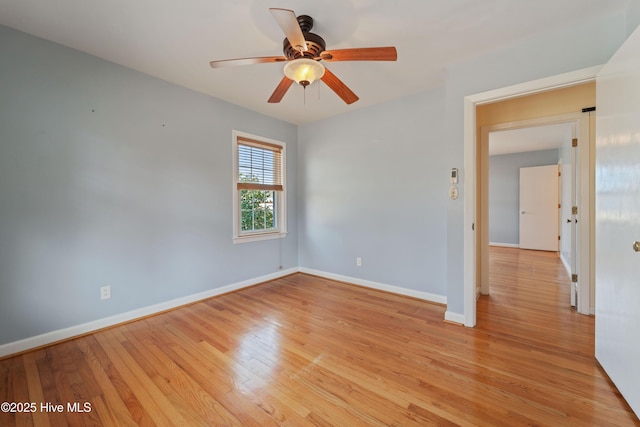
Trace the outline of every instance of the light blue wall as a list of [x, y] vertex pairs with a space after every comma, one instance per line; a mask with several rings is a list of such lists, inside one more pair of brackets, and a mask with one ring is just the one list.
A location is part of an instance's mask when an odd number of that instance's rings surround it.
[[[0, 344], [10, 342], [252, 278], [297, 266], [297, 217], [296, 186], [297, 126], [275, 120], [96, 58], [0, 26], [0, 228]], [[231, 145], [232, 128], [287, 142], [289, 199], [288, 222], [289, 236], [283, 240], [233, 245], [232, 240], [232, 192]], [[109, 301], [99, 301], [99, 287], [109, 284], [113, 295]]]
[[[446, 206], [448, 177], [447, 166], [442, 160], [444, 132], [443, 90], [435, 90], [378, 106], [370, 107], [299, 127], [299, 201], [300, 205], [299, 258], [301, 266], [318, 270], [439, 295], [446, 295]], [[356, 257], [362, 257], [363, 267], [356, 267]]]
[[489, 241], [495, 243], [519, 245], [519, 176], [520, 168], [526, 167], [552, 165], [557, 164], [559, 159], [559, 149], [489, 156]]

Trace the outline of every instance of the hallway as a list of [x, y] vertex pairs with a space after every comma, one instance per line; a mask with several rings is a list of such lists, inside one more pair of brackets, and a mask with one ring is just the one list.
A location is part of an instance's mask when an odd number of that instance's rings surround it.
[[[573, 335], [582, 340], [593, 340], [594, 317], [588, 316], [578, 316], [570, 306], [570, 283], [566, 272], [556, 252], [551, 252], [499, 247], [490, 247], [490, 296], [478, 299], [478, 326], [484, 328], [492, 328], [500, 325], [542, 333], [549, 339], [563, 337], [569, 327]], [[585, 342], [586, 350], [594, 345]]]

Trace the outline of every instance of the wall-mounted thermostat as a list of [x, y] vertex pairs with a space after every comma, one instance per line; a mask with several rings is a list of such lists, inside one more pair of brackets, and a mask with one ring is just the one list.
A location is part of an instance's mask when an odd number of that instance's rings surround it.
[[451, 170], [450, 179], [450, 183], [453, 184], [458, 184], [458, 168], [452, 168]]

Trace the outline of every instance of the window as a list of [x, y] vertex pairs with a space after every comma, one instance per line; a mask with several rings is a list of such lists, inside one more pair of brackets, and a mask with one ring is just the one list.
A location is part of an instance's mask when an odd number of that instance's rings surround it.
[[233, 130], [234, 175], [234, 199], [233, 203], [234, 211], [234, 243], [285, 237], [286, 231], [285, 153], [285, 144], [280, 142], [244, 133]]

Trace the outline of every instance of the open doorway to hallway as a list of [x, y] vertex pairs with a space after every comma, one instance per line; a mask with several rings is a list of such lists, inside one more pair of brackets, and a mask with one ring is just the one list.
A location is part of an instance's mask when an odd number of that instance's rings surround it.
[[[480, 184], [478, 176], [481, 160], [478, 138], [480, 134], [479, 121], [476, 109], [480, 107], [499, 103], [506, 100], [514, 100], [526, 97], [531, 94], [542, 94], [552, 91], [556, 93], [562, 89], [591, 84], [595, 84], [596, 76], [603, 66], [595, 66], [562, 74], [509, 86], [467, 96], [464, 99], [464, 164], [465, 178], [463, 182], [463, 200], [464, 204], [463, 221], [464, 226], [463, 233], [464, 252], [463, 257], [464, 262], [463, 285], [464, 291], [463, 322], [465, 326], [472, 327], [476, 325], [476, 306], [478, 294], [479, 248], [480, 236], [477, 231], [481, 226], [481, 213], [479, 209], [479, 201], [481, 194], [478, 189]], [[558, 102], [546, 106], [546, 108], [566, 107], [564, 103], [568, 98], [560, 98]], [[523, 109], [514, 107], [511, 111], [512, 115], [522, 113]], [[596, 161], [587, 158], [587, 163], [592, 162], [594, 170]], [[583, 292], [582, 296], [588, 296], [590, 292]], [[525, 109], [526, 112], [532, 113], [532, 109]], [[587, 128], [591, 130], [591, 119]], [[595, 132], [595, 118], [592, 125]], [[589, 209], [585, 209], [588, 217]], [[590, 218], [586, 223], [592, 222]]]
[[[530, 250], [508, 247], [492, 246], [489, 250], [490, 267], [492, 271], [490, 278], [492, 290], [491, 295], [478, 301], [478, 325], [497, 322], [503, 322], [505, 328], [513, 327], [522, 330], [521, 336], [530, 339], [549, 339], [553, 334], [563, 343], [570, 338], [562, 336], [568, 328], [580, 324], [583, 329], [584, 339], [592, 341], [594, 336], [592, 330], [593, 320], [568, 309], [570, 280], [563, 266], [555, 252]], [[539, 325], [535, 328], [530, 327], [535, 324]], [[540, 328], [546, 330], [541, 333]]]
[[[519, 203], [520, 199], [519, 170], [528, 166], [556, 165], [556, 174], [560, 164], [570, 175], [563, 178], [568, 187], [560, 190], [563, 197], [557, 200], [558, 212], [555, 223], [559, 241], [554, 251], [561, 255], [573, 283], [569, 291], [572, 304], [578, 307], [578, 311], [584, 314], [591, 313], [592, 289], [591, 277], [587, 274], [577, 274], [589, 266], [589, 258], [591, 251], [589, 214], [591, 210], [590, 196], [592, 175], [594, 170], [587, 151], [585, 157], [577, 155], [578, 149], [571, 146], [580, 144], [582, 150], [588, 150], [591, 142], [589, 136], [589, 113], [582, 112], [595, 104], [595, 83], [588, 83], [478, 106], [476, 110], [477, 142], [476, 187], [477, 197], [476, 273], [477, 293], [486, 295], [490, 293], [490, 277], [489, 248], [491, 244], [518, 248], [521, 244], [520, 223], [525, 219]], [[576, 225], [577, 213], [575, 209], [583, 199], [587, 208], [581, 212], [584, 223]], [[555, 142], [544, 141], [546, 131]], [[496, 138], [494, 149], [490, 142]], [[583, 238], [581, 229], [588, 234]], [[583, 145], [578, 143], [579, 139], [584, 139]], [[583, 280], [582, 284], [578, 283], [578, 277]], [[572, 192], [571, 184], [577, 186]]]
[[[489, 245], [481, 247], [483, 259], [490, 247], [501, 247], [542, 250], [552, 252], [561, 259], [566, 269], [567, 277], [571, 276], [573, 270], [572, 261], [575, 257], [575, 224], [571, 219], [571, 208], [575, 203], [575, 180], [572, 175], [575, 170], [572, 142], [576, 134], [576, 122], [572, 121], [488, 132], [488, 154], [488, 185], [483, 187], [486, 197], [488, 220], [482, 223], [489, 228], [485, 235]], [[494, 262], [489, 258], [488, 273], [489, 279], [484, 278], [480, 292], [485, 295], [490, 293]], [[567, 296], [571, 296], [571, 288], [567, 287]], [[566, 216], [571, 223], [562, 221]], [[576, 306], [573, 297], [570, 304]], [[499, 126], [507, 128], [509, 124]]]

